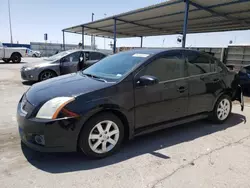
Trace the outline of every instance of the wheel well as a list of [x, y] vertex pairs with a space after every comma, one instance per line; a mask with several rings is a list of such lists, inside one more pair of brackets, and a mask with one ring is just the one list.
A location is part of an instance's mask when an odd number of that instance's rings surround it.
[[229, 89], [227, 90], [226, 90], [219, 96], [226, 95], [227, 95], [232, 99], [233, 96], [233, 92]]
[[222, 95], [228, 95], [232, 100], [233, 95], [233, 91], [229, 89], [228, 89], [224, 91], [219, 94], [215, 101], [213, 105], [213, 110], [217, 102]]
[[[125, 141], [129, 139], [129, 124], [127, 119], [125, 115], [119, 111], [118, 110], [108, 109], [107, 110], [103, 110], [96, 113], [89, 117], [84, 123], [88, 122], [92, 117], [97, 116], [97, 115], [105, 112], [114, 114], [116, 116], [121, 120], [124, 126], [124, 141]], [[78, 146], [80, 134], [84, 126], [82, 126], [80, 131], [79, 132], [77, 140], [77, 149], [78, 147]]]
[[121, 112], [117, 110], [111, 109], [106, 109], [108, 110], [103, 110], [97, 113], [90, 117], [87, 121], [92, 117], [101, 113], [105, 112], [112, 113], [119, 118], [122, 122], [124, 126], [124, 138], [126, 141], [129, 137], [129, 124], [127, 119], [125, 115]]
[[11, 57], [15, 55], [19, 55], [21, 57], [23, 56], [18, 52], [13, 52], [11, 55]]
[[122, 122], [124, 126], [124, 139], [127, 140], [128, 140], [129, 136], [129, 124], [127, 119], [125, 115], [119, 111], [115, 110], [107, 110], [107, 111], [112, 113], [118, 117]]

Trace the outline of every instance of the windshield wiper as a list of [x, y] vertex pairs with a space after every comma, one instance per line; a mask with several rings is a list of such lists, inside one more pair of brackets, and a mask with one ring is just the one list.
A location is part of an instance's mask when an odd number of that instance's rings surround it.
[[100, 81], [102, 81], [106, 83], [107, 83], [107, 80], [104, 79], [94, 75], [90, 74], [82, 73], [85, 75], [92, 78], [96, 79]]

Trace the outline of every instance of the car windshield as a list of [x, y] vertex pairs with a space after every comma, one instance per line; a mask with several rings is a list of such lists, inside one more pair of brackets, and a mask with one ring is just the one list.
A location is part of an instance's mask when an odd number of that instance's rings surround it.
[[123, 52], [113, 55], [109, 56], [101, 60], [95, 64], [88, 68], [83, 71], [83, 74], [88, 75], [90, 75], [94, 77], [99, 77], [104, 79], [119, 80], [125, 75], [132, 70], [150, 55], [151, 54], [139, 53], [127, 52]]
[[65, 51], [61, 52], [52, 56], [51, 56], [47, 58], [45, 58], [45, 60], [50, 61], [54, 61], [60, 59], [65, 56], [73, 52], [71, 51]]

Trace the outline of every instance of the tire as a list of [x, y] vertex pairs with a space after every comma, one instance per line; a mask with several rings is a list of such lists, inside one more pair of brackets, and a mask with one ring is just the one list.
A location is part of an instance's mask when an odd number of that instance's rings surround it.
[[21, 61], [21, 55], [17, 53], [15, 53], [11, 55], [11, 59], [13, 63], [20, 63]]
[[2, 60], [6, 63], [9, 63], [10, 61], [10, 59], [4, 59]]
[[39, 76], [39, 81], [43, 81], [48, 79], [53, 78], [57, 76], [55, 72], [50, 70], [46, 70], [42, 72], [41, 72]]
[[13, 53], [15, 54], [11, 55], [11, 59], [13, 63], [20, 63], [21, 61], [21, 55], [17, 53]]
[[[87, 122], [84, 126], [80, 133], [78, 141], [78, 145], [79, 149], [83, 152], [89, 157], [98, 159], [99, 158], [103, 158], [111, 155], [116, 151], [119, 149], [124, 137], [124, 126], [121, 121], [118, 117], [111, 113], [101, 113], [99, 114], [94, 116], [89, 120]], [[108, 125], [110, 125], [110, 129], [107, 128]], [[102, 129], [99, 129], [101, 125]], [[91, 139], [91, 134], [93, 139]], [[112, 140], [112, 145], [111, 143]]]
[[213, 111], [212, 114], [211, 120], [216, 123], [218, 123], [220, 124], [226, 121], [230, 115], [231, 114], [232, 106], [231, 98], [227, 95], [222, 95], [217, 101]]
[[37, 57], [36, 54], [33, 54], [32, 57]]

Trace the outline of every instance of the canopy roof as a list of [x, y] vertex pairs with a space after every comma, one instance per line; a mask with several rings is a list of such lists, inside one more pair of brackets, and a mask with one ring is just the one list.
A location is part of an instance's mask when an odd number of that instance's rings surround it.
[[[92, 35], [113, 38], [114, 30], [114, 19], [116, 19], [116, 37], [119, 38], [133, 37], [150, 36], [173, 34], [182, 34], [185, 9], [185, 4], [184, 0], [170, 0], [162, 3], [128, 12], [98, 20], [88, 23], [79, 25], [64, 29], [63, 31], [73, 33], [82, 34], [82, 29], [84, 26], [84, 35]], [[192, 33], [213, 32], [222, 31], [243, 30], [250, 29], [250, 0], [189, 0], [189, 2], [188, 33]]]

